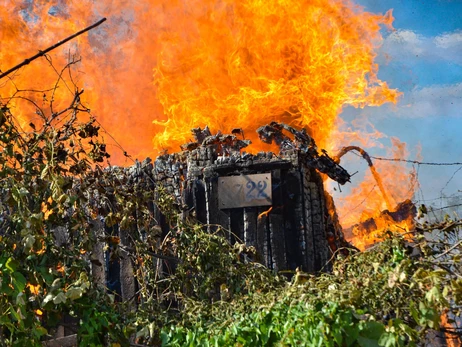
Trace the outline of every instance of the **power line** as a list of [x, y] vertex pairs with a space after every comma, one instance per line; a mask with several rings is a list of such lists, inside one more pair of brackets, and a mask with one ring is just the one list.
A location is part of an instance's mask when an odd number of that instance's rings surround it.
[[443, 192], [444, 190], [449, 184], [455, 176], [462, 168], [462, 166], [460, 167], [454, 172], [450, 178], [446, 183], [444, 187], [441, 189], [440, 194], [443, 195]]
[[413, 201], [417, 202], [421, 202], [428, 203], [428, 202], [440, 200], [445, 199], [458, 198], [462, 198], [462, 195], [455, 195], [445, 196], [443, 195], [438, 197], [430, 199], [416, 199]]
[[430, 205], [430, 207], [432, 211], [438, 211], [443, 210], [449, 208], [459, 207], [462, 206], [462, 204], [456, 204], [454, 205], [450, 205], [439, 208], [435, 208], [437, 209], [431, 207]]
[[397, 158], [388, 158], [371, 156], [370, 157], [377, 160], [388, 161], [399, 162], [403, 162], [421, 165], [440, 166], [461, 166], [462, 162], [445, 163], [427, 162], [423, 162], [415, 160], [409, 160]]

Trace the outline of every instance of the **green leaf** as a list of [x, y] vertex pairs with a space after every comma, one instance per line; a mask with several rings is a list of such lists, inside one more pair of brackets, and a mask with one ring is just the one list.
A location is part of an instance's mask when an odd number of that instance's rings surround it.
[[48, 334], [48, 333], [47, 329], [43, 328], [45, 327], [39, 326], [35, 328], [34, 329], [34, 334], [39, 338], [44, 335]]
[[2, 279], [1, 284], [2, 284], [1, 289], [2, 293], [8, 295], [8, 296], [13, 294], [14, 290], [15, 289], [12, 289], [10, 285], [12, 277], [6, 273], [3, 275], [6, 276]]
[[81, 298], [84, 292], [81, 287], [72, 287], [74, 288], [70, 288], [66, 293], [66, 297], [70, 299], [71, 300], [75, 300]]
[[161, 338], [162, 346], [168, 345], [167, 344], [169, 340], [169, 333], [168, 335], [165, 331], [161, 331]]
[[151, 322], [148, 327], [149, 327], [149, 335], [150, 337], [154, 337], [155, 333], [155, 322]]
[[359, 336], [357, 340], [359, 346], [364, 347], [379, 347], [378, 340], [365, 337]]
[[397, 345], [397, 340], [396, 336], [388, 332], [384, 332], [386, 333], [383, 333], [378, 342], [379, 346], [389, 347]]
[[53, 282], [49, 290], [51, 291], [49, 292], [52, 292], [56, 290], [61, 288], [62, 281], [61, 278], [56, 278]]
[[144, 337], [149, 335], [149, 331], [148, 327], [144, 327], [136, 333], [136, 338]]
[[440, 293], [438, 288], [435, 286], [429, 290], [426, 294], [426, 299], [430, 302], [435, 302], [439, 301], [441, 297], [441, 293]]
[[45, 297], [43, 301], [42, 302], [42, 307], [46, 305], [49, 302], [53, 300], [54, 296], [52, 293], [48, 293]]
[[[44, 281], [48, 284], [49, 284], [54, 280], [54, 276], [50, 273], [49, 268], [45, 267], [46, 266], [42, 266], [38, 268], [38, 271], [41, 275]], [[42, 258], [46, 259], [46, 256]]]
[[17, 267], [19, 266], [19, 262], [12, 258], [8, 258], [8, 259], [5, 265], [6, 269], [12, 272], [16, 271]]
[[53, 298], [53, 303], [57, 305], [62, 303], [66, 302], [67, 298], [65, 294], [62, 292], [61, 292], [57, 294], [56, 297]]
[[23, 197], [29, 195], [29, 191], [24, 187], [21, 187], [18, 191], [20, 197]]
[[16, 298], [16, 305], [20, 305], [21, 306], [25, 305], [24, 295], [25, 294], [21, 292], [19, 293], [18, 294]]
[[22, 321], [22, 318], [20, 314], [13, 308], [11, 309], [10, 310], [12, 317], [13, 315], [14, 320], [19, 322]]
[[380, 337], [384, 332], [385, 328], [384, 328], [383, 324], [380, 323], [375, 321], [367, 321], [366, 324], [365, 329], [361, 332], [361, 336], [378, 341]]
[[26, 250], [30, 250], [33, 246], [35, 242], [35, 237], [32, 235], [28, 235], [23, 238], [23, 243], [24, 247]]
[[0, 269], [3, 267], [8, 260], [10, 258], [4, 257], [0, 257]]
[[411, 314], [411, 315], [414, 320], [414, 321], [418, 323], [420, 319], [419, 315], [419, 311], [416, 309], [415, 304], [412, 300], [410, 303], [409, 309]]
[[17, 291], [21, 292], [23, 291], [25, 287], [27, 282], [25, 277], [19, 272], [14, 272], [12, 275], [13, 279], [12, 281], [13, 285]]

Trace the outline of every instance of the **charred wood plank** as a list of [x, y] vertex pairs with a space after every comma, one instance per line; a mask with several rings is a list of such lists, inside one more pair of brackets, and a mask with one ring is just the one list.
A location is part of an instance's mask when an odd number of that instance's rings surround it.
[[230, 210], [219, 210], [218, 214], [217, 215], [217, 221], [216, 223], [221, 226], [222, 226], [222, 236], [223, 236], [231, 243], [232, 243], [231, 224], [231, 215]]
[[[344, 168], [339, 165], [337, 161], [329, 157], [325, 150], [321, 150], [322, 154], [319, 154], [317, 147], [313, 138], [307, 133], [305, 128], [298, 130], [284, 123], [278, 123], [273, 121], [269, 124], [263, 126], [257, 129], [260, 140], [270, 144], [274, 142], [280, 147], [281, 151], [296, 149], [303, 153], [303, 160], [305, 164], [325, 174], [342, 185], [350, 181], [350, 175]], [[293, 139], [286, 135], [283, 131], [287, 131], [293, 135]]]
[[272, 265], [270, 257], [269, 242], [269, 231], [268, 218], [266, 213], [267, 209], [261, 207], [257, 209], [258, 216], [257, 219], [257, 228], [256, 241], [257, 245], [256, 247], [258, 260], [263, 264], [271, 268]]
[[231, 229], [231, 223], [229, 211], [219, 209], [218, 198], [218, 176], [210, 176], [205, 178], [205, 194], [206, 212], [206, 216], [208, 232], [213, 233], [217, 232], [218, 230], [222, 230], [222, 236], [228, 239], [229, 242], [232, 242], [231, 235], [229, 232]]
[[301, 265], [303, 269], [307, 269], [305, 256], [306, 252], [306, 243], [304, 237], [305, 226], [303, 220], [304, 215], [301, 185], [301, 176], [298, 170], [292, 169], [285, 176], [285, 183], [283, 196], [284, 200], [284, 206], [283, 213], [285, 224], [285, 236], [287, 263], [287, 268], [292, 270]]
[[207, 223], [207, 219], [206, 196], [206, 186], [203, 181], [199, 179], [195, 179], [192, 183], [193, 203], [192, 205], [194, 209], [197, 220], [203, 223]]
[[314, 257], [315, 271], [319, 271], [326, 265], [329, 259], [327, 237], [325, 227], [325, 211], [323, 199], [323, 196], [320, 191], [319, 184], [322, 184], [322, 180], [321, 182], [310, 182], [309, 185], [311, 197], [312, 220], [314, 251]]
[[279, 169], [290, 169], [292, 165], [289, 161], [285, 160], [272, 160], [270, 161], [254, 161], [250, 168], [248, 163], [232, 163], [221, 165], [216, 167], [215, 170], [220, 176], [235, 174], [248, 174], [257, 173]]
[[284, 232], [283, 223], [283, 219], [282, 215], [278, 214], [270, 214], [269, 217], [270, 237], [271, 243], [271, 249], [272, 267], [275, 271], [279, 271], [287, 268], [286, 259], [286, 253]]
[[231, 244], [234, 244], [236, 242], [240, 242], [240, 243], [244, 242], [244, 213], [243, 209], [239, 208], [240, 209], [231, 209], [230, 212], [231, 235]]
[[[130, 305], [132, 310], [136, 310], [136, 301], [134, 300], [136, 291], [136, 283], [134, 267], [132, 260], [128, 254], [124, 254], [120, 259], [120, 276], [121, 292], [122, 300]], [[119, 229], [120, 244], [125, 247], [132, 248], [132, 242], [130, 236], [130, 231], [128, 230]]]
[[251, 246], [256, 247], [257, 245], [257, 208], [252, 207], [244, 208], [244, 242], [247, 246]]
[[272, 263], [273, 265], [273, 269], [277, 271], [282, 270], [287, 268], [286, 257], [285, 237], [282, 212], [283, 212], [283, 180], [281, 176], [281, 169], [272, 170], [272, 190], [273, 204], [272, 209], [269, 215], [270, 242]]
[[301, 173], [303, 178], [301, 190], [303, 193], [303, 197], [304, 219], [305, 225], [304, 232], [300, 236], [300, 240], [302, 243], [302, 253], [304, 253], [304, 260], [301, 266], [306, 266], [306, 268], [301, 268], [305, 271], [310, 272], [315, 272], [314, 255], [314, 236], [313, 232], [312, 209], [312, 199], [310, 183], [310, 169], [302, 166]]

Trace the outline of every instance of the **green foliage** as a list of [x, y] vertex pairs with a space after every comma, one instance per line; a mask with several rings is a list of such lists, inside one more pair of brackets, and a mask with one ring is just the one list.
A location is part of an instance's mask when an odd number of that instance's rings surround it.
[[[97, 165], [109, 157], [96, 121], [80, 101], [81, 90], [75, 89], [68, 107], [58, 112], [53, 109], [53, 101], [44, 100], [50, 110], [46, 112], [34, 103], [39, 118], [26, 133], [14, 118], [7, 101], [0, 106], [0, 344], [8, 346], [41, 346], [43, 341], [51, 336], [65, 314], [79, 319], [78, 338], [81, 346], [128, 346], [131, 337], [137, 344], [175, 346], [412, 346], [421, 341], [429, 329], [439, 329], [443, 311], [459, 317], [462, 294], [460, 222], [447, 219], [440, 223], [419, 225], [405, 237], [394, 235], [365, 252], [336, 257], [332, 273], [312, 275], [296, 271], [290, 279], [251, 261], [255, 249], [238, 243], [232, 245], [222, 236], [228, 231], [219, 229], [214, 233], [209, 233], [206, 226], [182, 218], [175, 199], [149, 180], [133, 181], [122, 168], [101, 168]], [[92, 279], [93, 245], [102, 242], [108, 243], [111, 260], [123, 255], [129, 257], [135, 265], [138, 293], [132, 302], [119, 302], [104, 288], [96, 286]], [[130, 236], [130, 247], [111, 234], [97, 235], [91, 225], [97, 215], [104, 215], [106, 225], [134, 231]], [[164, 239], [151, 212], [154, 200], [172, 226], [170, 232]], [[68, 234], [64, 245], [57, 242], [55, 231], [60, 227]], [[161, 258], [171, 269], [171, 276], [160, 277]]]
[[274, 276], [269, 270], [254, 263], [246, 263], [240, 260], [248, 254], [252, 254], [256, 250], [237, 243], [232, 247], [223, 236], [215, 234], [210, 235], [204, 232], [202, 226], [198, 225], [180, 225], [173, 238], [169, 239], [175, 255], [181, 260], [176, 269], [175, 280], [171, 282], [175, 286], [175, 290], [190, 298], [201, 300], [229, 300], [232, 296], [249, 293], [257, 290], [264, 291], [274, 288], [282, 280]]
[[[95, 164], [109, 157], [99, 138], [99, 126], [79, 99], [83, 92], [76, 89], [71, 94], [68, 107], [59, 111], [54, 111], [53, 100], [57, 88], [67, 86], [63, 79], [64, 73], [73, 63], [63, 69], [48, 101], [44, 93], [42, 105], [49, 105], [48, 109], [38, 107], [33, 100], [18, 92], [4, 103], [0, 103], [0, 321], [0, 344], [16, 346], [42, 346], [41, 341], [51, 334], [64, 314], [81, 317], [79, 334], [82, 341], [98, 345], [109, 336], [116, 336], [120, 339], [122, 328], [117, 326], [119, 318], [116, 305], [108, 305], [109, 297], [104, 289], [96, 288], [91, 281], [89, 255], [96, 240], [91, 231], [91, 220], [96, 211], [96, 204], [92, 204], [90, 192], [95, 188], [95, 181], [90, 179], [97, 171]], [[28, 131], [24, 130], [11, 112], [10, 107], [17, 98], [26, 99], [36, 107], [36, 120], [28, 125]], [[68, 236], [65, 244], [58, 245], [54, 234], [60, 227]], [[89, 323], [102, 334], [91, 334]]]
[[415, 345], [423, 339], [428, 329], [439, 329], [440, 315], [444, 308], [451, 306], [452, 295], [456, 290], [447, 272], [436, 269], [434, 264], [419, 256], [411, 256], [408, 242], [399, 236], [394, 236], [368, 251], [337, 260], [333, 273], [316, 276], [305, 276], [306, 282], [300, 283], [295, 275], [291, 283], [283, 283], [266, 293], [255, 292], [237, 297], [230, 301], [222, 301], [210, 304], [199, 301], [195, 298], [187, 300], [181, 321], [162, 330], [162, 341], [165, 346], [203, 345], [220, 346], [286, 346], [303, 344], [317, 346], [404, 346]]
[[[162, 333], [162, 341], [165, 346], [199, 345], [240, 346], [286, 346], [303, 345], [318, 346], [322, 345], [329, 346], [377, 346], [377, 342], [385, 331], [384, 325], [378, 322], [361, 320], [359, 315], [349, 308], [342, 309], [335, 303], [319, 303], [315, 306], [302, 302], [291, 305], [287, 302], [275, 303], [271, 308], [249, 313], [235, 320], [226, 329], [218, 330], [209, 327], [197, 326], [187, 329], [180, 327], [176, 327]], [[386, 341], [392, 338], [400, 338], [396, 335], [388, 336]]]

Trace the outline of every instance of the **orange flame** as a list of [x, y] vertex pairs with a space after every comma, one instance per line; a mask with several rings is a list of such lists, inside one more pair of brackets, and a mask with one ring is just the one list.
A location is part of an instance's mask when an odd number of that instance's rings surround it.
[[446, 328], [448, 331], [444, 333], [446, 342], [448, 347], [458, 347], [462, 346], [462, 341], [461, 337], [456, 334], [452, 334], [451, 332], [454, 328], [455, 324], [450, 322], [447, 311], [446, 311], [442, 313], [440, 317], [441, 327]]
[[[417, 184], [415, 173], [413, 169], [409, 170], [403, 162], [388, 162], [374, 161], [374, 166], [365, 176], [359, 185], [353, 188], [347, 197], [337, 202], [337, 213], [344, 229], [351, 230], [352, 234], [346, 236], [358, 249], [364, 249], [381, 239], [382, 234], [387, 231], [398, 233], [405, 233], [413, 229], [414, 223], [415, 208], [410, 201], [413, 197]], [[409, 155], [405, 144], [395, 138], [391, 138], [393, 148], [388, 155], [392, 158], [405, 158]], [[399, 219], [392, 218], [388, 212], [400, 212], [399, 209], [404, 203], [408, 204]]]
[[272, 210], [274, 208], [271, 206], [268, 210], [264, 211], [257, 216], [258, 220], [260, 220], [264, 217], [267, 217]]
[[368, 13], [346, 1], [312, 0], [306, 1], [246, 1], [201, 1], [201, 7], [194, 3], [187, 7], [189, 19], [182, 27], [172, 28], [162, 37], [160, 58], [154, 75], [160, 101], [164, 107], [165, 121], [154, 120], [155, 124], [164, 126], [164, 131], [153, 138], [156, 148], [174, 149], [187, 140], [193, 127], [209, 125], [212, 129], [228, 131], [237, 126], [242, 127], [247, 135], [254, 134], [258, 127], [272, 121], [280, 121], [301, 127], [308, 127], [320, 148], [330, 148], [329, 138], [334, 127], [334, 122], [342, 107], [348, 105], [362, 107], [366, 105], [380, 105], [386, 102], [396, 102], [399, 93], [377, 78], [377, 66], [374, 62], [375, 50], [381, 41], [380, 25], [390, 26], [393, 19], [390, 11], [384, 16]]
[[[330, 149], [328, 141], [336, 117], [343, 105], [380, 105], [388, 101], [395, 102], [399, 93], [377, 78], [374, 49], [381, 43], [380, 25], [391, 26], [393, 19], [391, 11], [383, 16], [369, 13], [347, 1], [335, 0], [273, 1], [263, 2], [255, 0], [237, 1], [204, 0], [183, 2], [166, 0], [124, 1], [115, 3], [110, 1], [68, 1], [64, 6], [61, 1], [43, 0], [13, 4], [8, 0], [0, 0], [0, 40], [2, 44], [0, 55], [0, 69], [4, 70], [106, 15], [107, 23], [53, 51], [48, 58], [61, 68], [73, 53], [84, 59], [74, 66], [73, 76], [64, 75], [56, 92], [45, 92], [47, 100], [53, 97], [56, 110], [70, 100], [71, 79], [86, 90], [82, 98], [93, 110], [107, 131], [130, 153], [139, 158], [157, 153], [163, 149], [178, 150], [180, 145], [188, 140], [191, 128], [208, 124], [213, 130], [229, 131], [236, 124], [254, 136], [256, 127], [273, 120], [284, 121], [293, 125], [309, 127], [320, 147]], [[42, 95], [30, 91], [17, 94], [17, 90], [42, 90], [53, 88], [58, 76], [46, 59], [42, 58], [17, 72], [11, 80], [0, 80], [0, 95], [4, 98], [12, 95], [35, 99], [38, 106], [43, 106]], [[23, 99], [13, 99], [10, 104], [25, 127], [34, 116], [35, 106]], [[123, 163], [122, 151], [114, 150], [116, 163]], [[154, 86], [151, 72], [154, 67]], [[151, 142], [154, 135], [154, 150]]]
[[[156, 128], [150, 123], [161, 111], [152, 82], [152, 69], [156, 64], [156, 37], [160, 33], [161, 13], [155, 18], [157, 4], [151, 3], [142, 4], [126, 1], [117, 2], [107, 1], [96, 2], [88, 0], [76, 1], [44, 0], [17, 2], [9, 0], [0, 0], [0, 70], [5, 71], [29, 57], [95, 22], [105, 15], [109, 18], [106, 23], [84, 35], [78, 37], [49, 53], [46, 58], [40, 58], [0, 81], [0, 100], [8, 105], [24, 131], [30, 131], [29, 122], [38, 120], [36, 109], [41, 108], [44, 114], [49, 115], [70, 105], [74, 90], [74, 84], [85, 90], [81, 98], [83, 104], [89, 106], [106, 131], [105, 138], [113, 155], [112, 164], [132, 164], [124, 158], [124, 150], [137, 159], [156, 154], [152, 147], [152, 139]], [[80, 60], [72, 66], [70, 75], [67, 71], [59, 78], [60, 71], [71, 60]], [[48, 105], [53, 99], [53, 111]]]
[[[380, 29], [384, 26], [390, 29], [393, 19], [391, 10], [384, 15], [368, 13], [348, 0], [241, 0], [196, 0], [188, 1], [154, 0], [115, 1], [68, 0], [39, 0], [13, 3], [9, 0], [0, 0], [0, 70], [5, 70], [103, 17], [109, 18], [105, 24], [65, 44], [48, 55], [48, 59], [41, 58], [0, 82], [0, 100], [7, 104], [27, 132], [29, 122], [37, 119], [36, 108], [41, 107], [46, 115], [67, 106], [72, 98], [73, 82], [85, 89], [81, 102], [90, 107], [106, 131], [113, 164], [132, 164], [123, 156], [124, 150], [138, 159], [156, 155], [163, 150], [178, 151], [180, 145], [190, 140], [190, 128], [208, 125], [214, 131], [220, 130], [227, 132], [236, 127], [243, 128], [246, 135], [257, 144], [255, 129], [271, 121], [281, 121], [297, 127], [307, 127], [319, 146], [330, 151], [343, 145], [346, 138], [335, 133], [337, 117], [344, 106], [379, 106], [386, 102], [396, 102], [400, 94], [377, 77], [378, 67], [374, 60], [382, 39]], [[377, 165], [377, 169], [391, 198], [390, 205], [409, 195], [394, 189], [389, 166]], [[383, 210], [384, 198], [374, 191], [375, 200], [366, 209], [367, 213]], [[72, 65], [71, 74], [67, 72], [58, 79], [59, 71], [69, 60], [81, 57], [82, 61]], [[371, 190], [372, 178], [367, 178], [360, 190], [363, 196]], [[350, 215], [340, 212], [342, 224], [351, 224]], [[345, 211], [356, 203], [350, 200]], [[52, 99], [54, 110], [48, 106]], [[58, 71], [50, 67], [51, 61]], [[253, 152], [262, 148], [253, 147]]]

